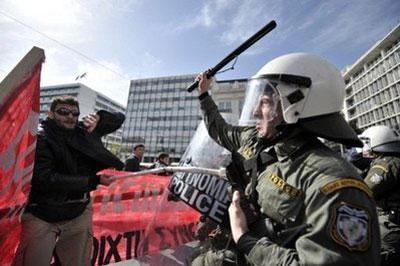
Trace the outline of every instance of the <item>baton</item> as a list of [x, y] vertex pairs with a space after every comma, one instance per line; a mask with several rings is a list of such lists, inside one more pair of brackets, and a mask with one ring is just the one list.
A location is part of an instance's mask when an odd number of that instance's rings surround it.
[[187, 167], [179, 166], [173, 167], [175, 166], [171, 166], [167, 167], [163, 167], [146, 170], [141, 171], [137, 172], [130, 172], [123, 175], [119, 175], [118, 178], [124, 178], [142, 175], [147, 174], [153, 174], [169, 172], [173, 172], [196, 173], [207, 174], [220, 177], [221, 178], [226, 178], [226, 172], [225, 168], [215, 169], [199, 167]]
[[[275, 28], [277, 24], [274, 20], [272, 20], [266, 25], [238, 47], [216, 65], [208, 71], [207, 72], [207, 78], [211, 78], [212, 77], [221, 69], [236, 57], [246, 50], [255, 43]], [[190, 92], [192, 91], [198, 86], [199, 82], [198, 80], [197, 80], [187, 87], [187, 91]]]

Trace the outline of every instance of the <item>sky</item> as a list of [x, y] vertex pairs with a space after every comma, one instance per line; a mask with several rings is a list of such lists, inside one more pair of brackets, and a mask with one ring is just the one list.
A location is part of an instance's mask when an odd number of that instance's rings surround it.
[[[198, 73], [212, 67], [268, 22], [274, 20], [278, 23], [276, 28], [239, 57], [234, 70], [217, 75], [219, 80], [251, 77], [268, 61], [281, 55], [293, 52], [307, 52], [317, 54], [329, 60], [340, 69], [353, 63], [400, 22], [400, 1], [395, 0], [250, 0], [76, 0], [0, 0], [0, 79], [1, 81], [34, 45], [45, 50], [46, 60], [42, 69], [41, 86], [80, 82], [126, 106], [130, 80], [134, 79]], [[76, 77], [84, 73], [84, 77], [75, 81]]]

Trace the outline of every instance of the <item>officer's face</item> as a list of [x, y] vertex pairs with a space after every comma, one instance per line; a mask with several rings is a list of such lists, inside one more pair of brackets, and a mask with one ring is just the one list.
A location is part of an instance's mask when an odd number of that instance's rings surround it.
[[71, 130], [75, 128], [77, 124], [79, 116], [79, 111], [78, 107], [74, 105], [62, 104], [57, 104], [54, 110], [55, 111], [49, 111], [48, 116], [55, 121], [57, 125], [68, 130]]
[[253, 115], [256, 120], [256, 128], [258, 132], [258, 138], [264, 138], [269, 139], [273, 137], [277, 133], [276, 126], [283, 121], [283, 117], [279, 101], [277, 105], [277, 103], [272, 94], [264, 94], [259, 97], [256, 107], [253, 112]]

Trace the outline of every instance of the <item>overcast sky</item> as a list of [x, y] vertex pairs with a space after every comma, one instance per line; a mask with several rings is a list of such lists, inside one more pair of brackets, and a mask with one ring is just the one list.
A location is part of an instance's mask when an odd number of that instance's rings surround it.
[[218, 79], [247, 78], [252, 75], [269, 60], [280, 55], [292, 52], [309, 52], [318, 54], [333, 62], [340, 69], [352, 63], [400, 22], [400, 0], [329, 0], [324, 1], [308, 0], [209, 0], [95, 0], [91, 1], [79, 0], [0, 0], [0, 81], [34, 45], [45, 49], [46, 59], [42, 72], [41, 86], [73, 83], [78, 75], [88, 73], [78, 81], [125, 105], [130, 79], [197, 73], [213, 66], [252, 34], [271, 20], [276, 20], [278, 27], [239, 58], [234, 70], [217, 76]]

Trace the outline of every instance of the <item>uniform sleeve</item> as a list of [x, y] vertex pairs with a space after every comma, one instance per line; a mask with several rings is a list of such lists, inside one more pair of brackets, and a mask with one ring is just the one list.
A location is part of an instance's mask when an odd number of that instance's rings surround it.
[[46, 140], [42, 137], [38, 136], [36, 149], [35, 162], [32, 179], [32, 186], [38, 191], [66, 191], [87, 192], [96, 189], [96, 187], [99, 183], [99, 177], [97, 176], [75, 175], [60, 173], [56, 171], [55, 160], [53, 153]]
[[399, 175], [398, 170], [400, 165], [395, 165], [396, 163], [394, 161], [378, 160], [373, 163], [364, 180], [365, 182], [372, 191], [374, 195], [375, 200], [379, 200], [383, 198], [387, 192], [391, 190], [398, 185], [398, 181]]
[[202, 96], [200, 103], [204, 122], [210, 136], [215, 141], [220, 145], [224, 147], [230, 151], [237, 150], [242, 144], [242, 140], [245, 133], [248, 128], [244, 127], [233, 126], [227, 123], [226, 122], [219, 112], [217, 107], [215, 103], [209, 95]]
[[247, 255], [248, 260], [255, 265], [379, 265], [379, 251], [380, 249], [379, 230], [374, 201], [366, 195], [364, 192], [354, 188], [345, 188], [325, 196], [319, 189], [314, 189], [306, 198], [305, 220], [310, 226], [306, 233], [298, 237], [293, 248], [287, 248], [279, 245], [266, 238], [259, 239]]

